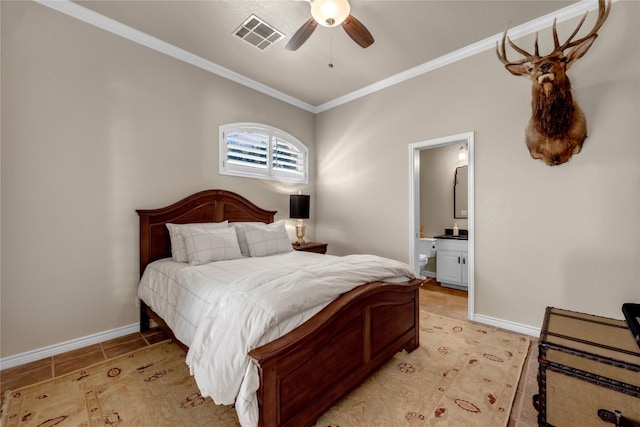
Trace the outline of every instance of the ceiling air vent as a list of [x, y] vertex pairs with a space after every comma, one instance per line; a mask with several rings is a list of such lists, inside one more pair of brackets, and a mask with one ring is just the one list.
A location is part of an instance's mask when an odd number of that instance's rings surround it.
[[256, 16], [252, 15], [244, 21], [245, 22], [234, 31], [234, 34], [254, 46], [262, 51], [285, 36], [280, 32]]

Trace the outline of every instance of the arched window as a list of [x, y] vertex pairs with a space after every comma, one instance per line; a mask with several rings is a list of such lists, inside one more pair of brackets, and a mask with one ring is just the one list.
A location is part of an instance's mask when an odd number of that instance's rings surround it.
[[294, 137], [279, 129], [267, 125], [256, 123], [234, 123], [220, 126], [220, 173], [223, 174], [292, 182], [308, 183], [308, 148]]

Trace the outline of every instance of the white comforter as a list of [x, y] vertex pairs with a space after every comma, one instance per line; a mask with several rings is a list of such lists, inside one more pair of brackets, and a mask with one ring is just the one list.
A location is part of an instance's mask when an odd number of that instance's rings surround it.
[[[203, 395], [211, 396], [217, 404], [235, 404], [241, 424], [245, 426], [256, 426], [258, 422], [258, 406], [256, 392], [259, 386], [257, 367], [251, 362], [247, 354], [251, 350], [284, 335], [311, 317], [340, 295], [364, 283], [400, 277], [411, 278], [415, 276], [409, 266], [400, 262], [371, 255], [352, 255], [343, 257], [328, 257], [321, 262], [301, 266], [285, 267], [251, 273], [217, 291], [217, 297], [199, 323], [187, 356], [187, 362]], [[217, 278], [208, 276], [209, 268], [203, 267], [183, 269], [182, 274], [196, 288], [206, 288], [206, 283]]]
[[[191, 266], [185, 263], [176, 262], [169, 258], [154, 261], [146, 267], [138, 289], [138, 296], [155, 312], [161, 316], [179, 340], [190, 347], [198, 325], [213, 302], [217, 300], [227, 287], [245, 275], [271, 270], [275, 268], [299, 266], [335, 257], [300, 251], [294, 251], [286, 253], [265, 257], [244, 258], [211, 263], [199, 266]], [[184, 273], [190, 270], [202, 271], [202, 275], [207, 276], [207, 280], [201, 280], [195, 283], [190, 283]]]

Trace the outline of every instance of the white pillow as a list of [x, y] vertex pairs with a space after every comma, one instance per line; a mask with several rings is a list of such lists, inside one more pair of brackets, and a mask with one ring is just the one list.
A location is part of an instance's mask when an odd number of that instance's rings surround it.
[[215, 229], [224, 229], [228, 228], [228, 221], [224, 221], [217, 223], [201, 223], [179, 224], [167, 223], [166, 226], [169, 232], [171, 246], [172, 258], [177, 262], [188, 262], [187, 255], [185, 248], [184, 239], [179, 230], [193, 228], [206, 230]]
[[261, 222], [233, 222], [228, 225], [236, 228], [237, 236], [241, 252], [243, 256], [247, 257], [251, 257], [245, 236], [245, 232], [249, 229], [248, 226], [254, 226], [266, 230], [268, 226], [272, 227], [281, 222], [284, 224], [284, 219], [275, 223], [268, 224]]
[[215, 261], [229, 260], [233, 259], [242, 258], [236, 234], [235, 228], [231, 227], [222, 229], [209, 229], [187, 228], [179, 230], [183, 237], [188, 261], [190, 265], [199, 265]]
[[283, 221], [275, 226], [264, 228], [252, 225], [248, 225], [245, 234], [250, 256], [255, 257], [260, 257], [293, 251], [293, 248], [291, 243]]

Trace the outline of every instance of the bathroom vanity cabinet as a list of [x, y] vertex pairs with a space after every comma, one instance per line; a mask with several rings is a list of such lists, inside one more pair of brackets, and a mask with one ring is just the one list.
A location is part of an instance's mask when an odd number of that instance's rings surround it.
[[465, 290], [468, 288], [468, 266], [467, 262], [468, 250], [468, 240], [464, 239], [438, 238], [437, 243], [437, 280], [442, 286]]

